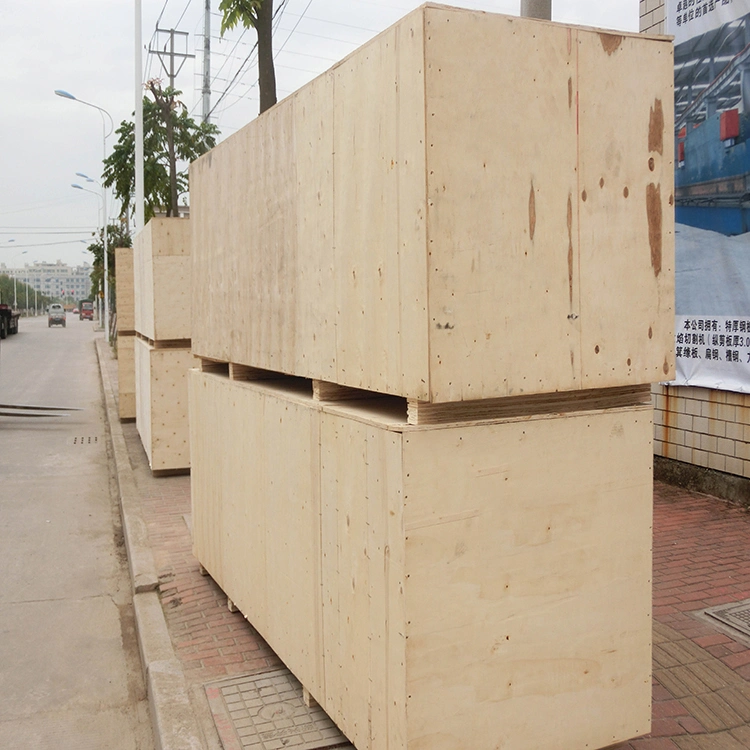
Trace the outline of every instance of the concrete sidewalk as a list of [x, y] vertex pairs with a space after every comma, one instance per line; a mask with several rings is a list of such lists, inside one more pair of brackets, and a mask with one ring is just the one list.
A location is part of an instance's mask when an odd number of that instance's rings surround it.
[[[186, 476], [152, 478], [134, 423], [120, 425], [115, 407], [117, 365], [102, 345], [99, 351], [108, 410], [123, 501], [124, 526], [133, 532], [131, 570], [136, 580], [136, 607], [141, 645], [158, 742], [162, 748], [220, 750], [222, 746], [203, 686], [213, 681], [284, 666], [279, 659], [239, 612], [228, 612], [226, 597], [211, 578], [202, 576], [190, 548], [190, 478]], [[750, 747], [750, 640], [702, 614], [705, 609], [750, 599], [750, 513], [720, 500], [656, 482], [654, 490], [654, 621], [652, 734], [612, 747], [618, 750], [740, 750]]]

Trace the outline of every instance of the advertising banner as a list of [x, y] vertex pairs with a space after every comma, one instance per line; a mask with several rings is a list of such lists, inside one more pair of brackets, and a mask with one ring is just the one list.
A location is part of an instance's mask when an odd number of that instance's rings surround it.
[[749, 11], [748, 3], [741, 0], [666, 0], [666, 33], [675, 36], [674, 44], [678, 45], [690, 39], [722, 26], [735, 20]]
[[675, 36], [675, 281], [676, 307], [675, 336], [676, 374], [675, 385], [688, 385], [750, 393], [750, 87], [747, 82], [750, 71], [750, 0], [666, 0], [666, 32]]

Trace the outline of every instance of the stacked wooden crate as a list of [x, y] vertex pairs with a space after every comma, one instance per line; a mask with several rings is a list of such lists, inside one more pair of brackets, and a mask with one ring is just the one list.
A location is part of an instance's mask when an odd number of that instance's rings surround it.
[[134, 345], [136, 407], [136, 425], [153, 472], [183, 471], [190, 467], [187, 391], [187, 372], [194, 364], [191, 348], [191, 236], [189, 219], [153, 218], [135, 238], [134, 251], [135, 326], [136, 338]]
[[199, 560], [359, 750], [601, 747], [649, 731], [652, 423], [649, 382], [670, 377], [673, 367], [672, 100], [670, 43], [426, 4], [227, 140], [191, 166], [195, 319], [192, 342], [202, 368], [190, 374], [194, 550]]
[[135, 312], [133, 248], [115, 248], [115, 256], [117, 288], [117, 347], [118, 369], [118, 413], [121, 421], [132, 421], [136, 417], [135, 394]]

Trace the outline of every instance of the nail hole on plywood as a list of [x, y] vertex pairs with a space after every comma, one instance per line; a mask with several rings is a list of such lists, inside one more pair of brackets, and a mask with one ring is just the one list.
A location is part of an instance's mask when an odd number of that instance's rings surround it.
[[654, 171], [655, 167], [655, 161], [653, 157], [650, 157], [648, 163], [649, 169], [650, 171]]
[[598, 353], [600, 352], [600, 348], [599, 345], [596, 345], [595, 348], [595, 353], [599, 354]]
[[629, 189], [626, 185], [623, 190], [623, 196], [626, 198], [628, 198], [629, 194]]

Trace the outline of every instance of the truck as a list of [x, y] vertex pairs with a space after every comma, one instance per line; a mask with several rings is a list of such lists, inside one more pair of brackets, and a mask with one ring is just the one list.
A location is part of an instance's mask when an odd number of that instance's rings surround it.
[[86, 300], [81, 300], [79, 303], [79, 320], [93, 320], [94, 314], [94, 309], [93, 302]]
[[20, 316], [20, 312], [14, 310], [8, 305], [0, 302], [0, 339], [5, 339], [10, 334], [16, 334], [18, 331], [18, 324]]

